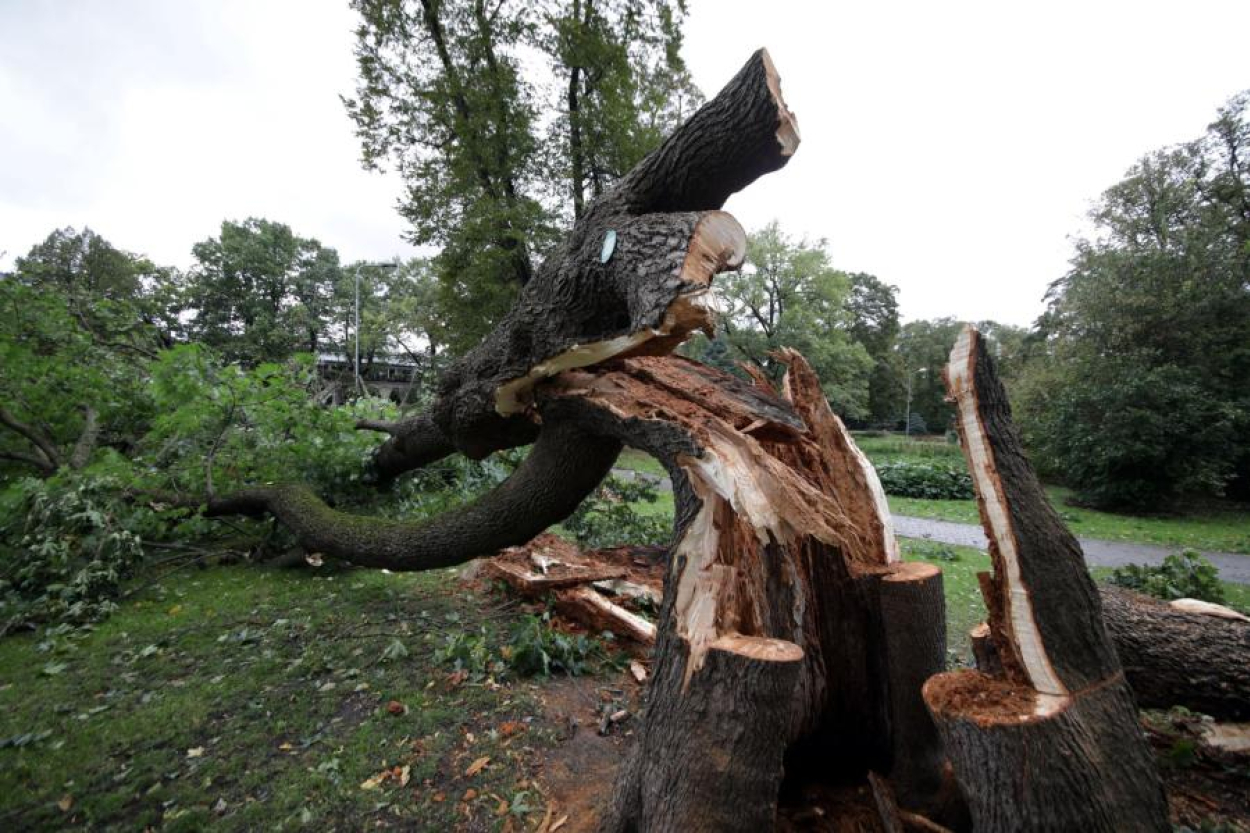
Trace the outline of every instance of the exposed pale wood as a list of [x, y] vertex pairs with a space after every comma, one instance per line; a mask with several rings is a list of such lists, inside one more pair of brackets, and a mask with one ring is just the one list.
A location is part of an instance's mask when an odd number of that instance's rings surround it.
[[999, 677], [968, 671], [939, 674], [926, 681], [923, 692], [978, 830], [1011, 831], [1072, 830], [1092, 831], [1169, 830], [1166, 804], [1154, 759], [1140, 731], [1133, 699], [1102, 621], [1099, 597], [1087, 572], [1079, 545], [1054, 512], [1022, 450], [1001, 382], [976, 330], [967, 326], [956, 342], [946, 374], [948, 391], [955, 402], [962, 445], [972, 474], [994, 571], [981, 579], [989, 615], [989, 636], [1003, 668]]
[[576, 620], [587, 624], [597, 631], [609, 630], [616, 636], [626, 638], [643, 645], [650, 645], [655, 641], [656, 633], [655, 625], [630, 611], [614, 603], [592, 588], [581, 586], [558, 591], [555, 596], [555, 603], [558, 610]]

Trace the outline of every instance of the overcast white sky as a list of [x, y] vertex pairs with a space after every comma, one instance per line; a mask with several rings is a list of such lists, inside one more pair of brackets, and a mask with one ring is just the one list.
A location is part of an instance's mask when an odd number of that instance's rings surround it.
[[[697, 82], [712, 96], [757, 46], [768, 46], [782, 75], [784, 93], [800, 124], [804, 143], [790, 165], [734, 197], [727, 207], [750, 229], [776, 218], [793, 234], [827, 238], [837, 267], [870, 272], [898, 286], [905, 318], [950, 316], [1028, 324], [1039, 312], [1046, 285], [1064, 273], [1072, 234], [1081, 230], [1089, 203], [1148, 150], [1198, 136], [1226, 98], [1250, 85], [1250, 2], [1092, 2], [879, 3], [692, 0], [685, 53]], [[337, 248], [345, 259], [383, 259], [413, 251], [399, 239], [404, 224], [394, 210], [398, 181], [359, 169], [357, 144], [337, 96], [353, 90], [352, 13], [338, 0], [0, 0], [0, 249], [5, 267], [56, 227], [89, 225], [119, 246], [170, 264], [188, 266], [192, 244], [216, 233], [222, 218], [268, 217]]]

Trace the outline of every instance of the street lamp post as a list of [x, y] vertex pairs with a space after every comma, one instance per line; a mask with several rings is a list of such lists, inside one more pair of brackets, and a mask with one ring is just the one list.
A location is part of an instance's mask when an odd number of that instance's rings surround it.
[[392, 262], [380, 262], [378, 263], [357, 263], [354, 270], [355, 307], [354, 324], [355, 343], [354, 360], [354, 376], [357, 395], [361, 393], [363, 389], [360, 373], [360, 341], [359, 337], [360, 325], [360, 271], [363, 266], [386, 269], [397, 268], [399, 264]]

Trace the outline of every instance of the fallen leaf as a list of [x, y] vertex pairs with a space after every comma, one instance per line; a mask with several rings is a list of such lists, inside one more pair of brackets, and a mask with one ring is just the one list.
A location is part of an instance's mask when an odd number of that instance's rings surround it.
[[445, 799], [445, 794], [442, 792], [436, 792], [432, 798], [433, 801], [437, 803], [442, 803]]
[[69, 812], [69, 811], [73, 805], [73, 797], [66, 793], [57, 803], [58, 808], [63, 812]]
[[282, 751], [291, 751], [294, 747], [289, 742], [285, 742], [279, 745], [278, 749]]
[[168, 616], [176, 616], [183, 610], [182, 605], [176, 604], [168, 610]]
[[390, 714], [398, 716], [407, 713], [408, 709], [405, 705], [396, 700], [392, 700], [387, 703], [386, 709]]
[[367, 779], [360, 784], [360, 789], [365, 790], [371, 790], [378, 789], [383, 782], [392, 776], [391, 770], [384, 770]]
[[644, 666], [636, 660], [631, 660], [629, 667], [630, 672], [637, 682], [641, 683], [645, 681], [647, 677], [647, 672]]
[[506, 738], [524, 732], [527, 728], [523, 722], [517, 721], [506, 721], [499, 726], [499, 731], [502, 736]]
[[205, 749], [202, 747], [195, 747], [187, 750], [186, 755], [187, 758], [199, 758], [203, 756]]
[[465, 777], [472, 777], [476, 775], [486, 767], [490, 760], [490, 756], [485, 756], [477, 759], [471, 763], [465, 772]]
[[411, 767], [409, 765], [405, 765], [400, 769], [399, 778], [400, 786], [406, 786], [410, 780], [410, 771]]
[[510, 806], [506, 800], [496, 797], [498, 799], [499, 803], [496, 809], [496, 816], [503, 816], [508, 813]]
[[471, 801], [476, 798], [478, 794], [475, 789], [468, 788], [461, 799], [466, 802]]

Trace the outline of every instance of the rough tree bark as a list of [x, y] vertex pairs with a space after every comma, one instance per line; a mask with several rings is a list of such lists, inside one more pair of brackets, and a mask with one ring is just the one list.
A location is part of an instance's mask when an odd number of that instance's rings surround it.
[[[646, 719], [604, 825], [613, 830], [744, 830], [772, 826], [784, 758], [824, 775], [843, 767], [852, 774], [890, 770], [895, 749], [908, 751], [895, 768], [907, 793], [925, 799], [942, 784], [937, 739], [920, 697], [920, 681], [943, 666], [945, 645], [940, 577], [935, 570], [900, 564], [876, 475], [830, 411], [812, 371], [796, 353], [779, 356], [790, 365], [782, 395], [677, 357], [628, 359], [590, 372], [567, 371], [537, 391], [541, 411], [646, 451], [664, 463], [674, 483], [677, 527], [657, 630]], [[882, 615], [911, 598], [904, 622]]]
[[999, 676], [967, 671], [937, 675], [924, 685], [924, 695], [970, 807], [975, 829], [999, 831], [1078, 830], [1082, 831], [1169, 830], [1166, 803], [1154, 762], [1139, 725], [1133, 697], [1103, 624], [1098, 594], [1086, 570], [1079, 545], [1054, 512], [1022, 450], [1005, 395], [978, 332], [968, 326], [956, 342], [946, 373], [947, 387], [955, 403], [962, 444], [972, 473], [982, 520], [989, 539], [993, 575], [982, 574], [982, 588], [989, 613], [989, 634], [1003, 669]]
[[[1103, 586], [1099, 588], [1104, 622], [1139, 706], [1147, 708], [1168, 708], [1178, 705], [1227, 721], [1250, 721], [1250, 621], [1229, 611], [1225, 614], [1193, 612], [1119, 587]], [[980, 624], [970, 634], [978, 669], [994, 675], [1001, 669], [996, 652], [988, 639], [989, 627]]]

